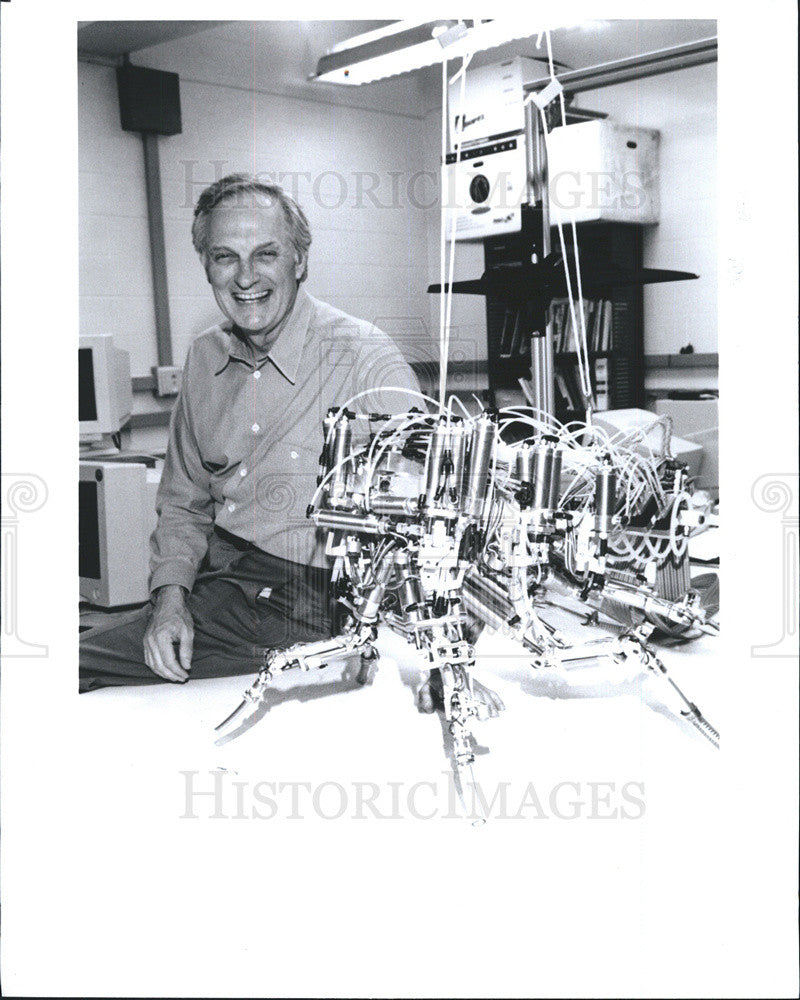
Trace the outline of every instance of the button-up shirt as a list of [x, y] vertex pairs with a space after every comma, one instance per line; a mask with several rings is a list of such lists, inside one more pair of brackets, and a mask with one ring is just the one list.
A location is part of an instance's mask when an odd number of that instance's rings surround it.
[[157, 499], [159, 521], [151, 540], [151, 590], [173, 583], [191, 590], [214, 524], [271, 554], [302, 564], [325, 566], [324, 537], [306, 517], [306, 509], [314, 494], [323, 442], [322, 421], [330, 407], [345, 405], [356, 393], [371, 390], [349, 407], [360, 413], [396, 413], [424, 405], [418, 396], [376, 390], [389, 386], [419, 392], [418, 381], [390, 337], [372, 326], [311, 297], [301, 286], [286, 324], [267, 355], [260, 357], [225, 324], [213, 327], [193, 340], [185, 364], [181, 392], [172, 415], [169, 443]]

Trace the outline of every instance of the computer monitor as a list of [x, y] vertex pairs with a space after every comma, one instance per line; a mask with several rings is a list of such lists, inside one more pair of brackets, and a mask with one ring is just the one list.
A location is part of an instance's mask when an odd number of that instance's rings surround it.
[[119, 431], [132, 415], [132, 391], [129, 353], [115, 346], [112, 337], [106, 334], [80, 337], [78, 353], [80, 434], [83, 440], [95, 440]]
[[139, 462], [81, 460], [79, 488], [79, 559], [80, 595], [83, 600], [102, 607], [113, 607], [141, 603], [148, 600], [149, 538], [157, 523], [155, 500], [161, 471]]

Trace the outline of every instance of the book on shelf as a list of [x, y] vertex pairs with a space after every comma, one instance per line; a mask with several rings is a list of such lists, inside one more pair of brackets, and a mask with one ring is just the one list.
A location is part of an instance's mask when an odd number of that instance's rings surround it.
[[[585, 407], [579, 363], [575, 362], [560, 366], [554, 371], [553, 378], [554, 400], [557, 412], [568, 412], [582, 414]], [[610, 362], [607, 358], [598, 357], [590, 360], [591, 369], [592, 409], [598, 411], [609, 410], [611, 403]], [[524, 380], [520, 379], [520, 385]]]
[[501, 358], [507, 358], [511, 356], [511, 343], [513, 336], [513, 330], [515, 322], [515, 313], [507, 308], [504, 312], [499, 345], [499, 354]]
[[529, 337], [524, 334], [521, 310], [507, 308], [504, 313], [503, 324], [501, 331], [499, 350], [500, 359], [526, 358], [529, 356]]
[[560, 366], [554, 373], [554, 380], [557, 400], [563, 408], [579, 413], [583, 413], [585, 408], [585, 402], [582, 390], [582, 384], [579, 363]]
[[601, 346], [600, 350], [608, 352], [612, 350], [612, 332], [613, 304], [609, 299], [603, 302], [603, 312], [600, 339]]
[[[613, 303], [609, 300], [583, 299], [583, 319], [586, 332], [587, 347], [590, 352], [611, 351], [611, 338]], [[580, 330], [580, 316], [577, 302], [574, 308], [574, 315], [568, 299], [554, 299], [551, 308], [551, 317], [554, 352], [559, 353], [572, 353], [577, 351], [576, 323]]]
[[557, 408], [565, 409], [575, 411], [576, 407], [571, 397], [567, 386], [565, 376], [559, 371], [554, 372], [554, 379], [557, 404]]

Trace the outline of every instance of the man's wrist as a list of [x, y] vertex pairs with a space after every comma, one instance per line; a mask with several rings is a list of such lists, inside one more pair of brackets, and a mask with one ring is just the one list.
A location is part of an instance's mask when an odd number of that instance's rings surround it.
[[156, 589], [151, 596], [153, 603], [156, 607], [161, 607], [167, 604], [184, 605], [189, 592], [183, 586], [176, 584], [167, 584]]

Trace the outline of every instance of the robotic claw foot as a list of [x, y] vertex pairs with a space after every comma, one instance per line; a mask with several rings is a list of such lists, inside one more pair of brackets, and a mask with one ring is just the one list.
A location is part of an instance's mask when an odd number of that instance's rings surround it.
[[[269, 650], [265, 655], [265, 663], [251, 687], [244, 692], [243, 701], [215, 730], [221, 734], [215, 742], [218, 747], [241, 735], [257, 723], [268, 711], [266, 700], [270, 684], [276, 674], [296, 667], [308, 672], [312, 667], [321, 668], [334, 661], [344, 659], [360, 651], [361, 661], [356, 683], [367, 684], [372, 667], [379, 655], [372, 644], [375, 634], [374, 626], [363, 626], [350, 629], [340, 636], [305, 644], [298, 644], [283, 650]], [[230, 728], [237, 720], [238, 726]]]

